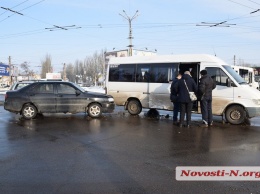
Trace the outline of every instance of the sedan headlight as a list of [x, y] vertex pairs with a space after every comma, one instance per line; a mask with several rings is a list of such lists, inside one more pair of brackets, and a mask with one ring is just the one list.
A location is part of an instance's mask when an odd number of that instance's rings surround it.
[[260, 99], [252, 99], [253, 101], [256, 105], [260, 105]]
[[114, 102], [114, 99], [112, 98], [108, 98], [109, 103], [110, 102]]

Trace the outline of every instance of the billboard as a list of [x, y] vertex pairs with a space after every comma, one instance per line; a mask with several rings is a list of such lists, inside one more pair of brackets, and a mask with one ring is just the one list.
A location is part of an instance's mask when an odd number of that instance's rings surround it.
[[46, 79], [61, 79], [61, 73], [46, 73]]
[[0, 76], [9, 76], [10, 68], [9, 70], [9, 65], [6, 65], [2, 63], [0, 63]]

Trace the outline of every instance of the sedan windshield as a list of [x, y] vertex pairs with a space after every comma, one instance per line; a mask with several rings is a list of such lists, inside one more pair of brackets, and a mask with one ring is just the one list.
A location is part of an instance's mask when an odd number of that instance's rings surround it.
[[76, 84], [72, 83], [76, 88], [82, 92], [85, 92], [85, 90]]
[[238, 83], [241, 85], [245, 85], [248, 83], [234, 70], [231, 66], [225, 65], [222, 66], [228, 71], [228, 72], [236, 81]]

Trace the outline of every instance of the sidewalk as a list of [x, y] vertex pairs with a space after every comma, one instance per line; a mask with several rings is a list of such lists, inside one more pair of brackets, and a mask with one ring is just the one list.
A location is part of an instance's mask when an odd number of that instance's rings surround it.
[[0, 92], [0, 105], [1, 107], [4, 103], [4, 99], [6, 91], [9, 91], [6, 89], [2, 89], [1, 87]]
[[0, 95], [5, 95], [6, 91], [10, 90], [9, 89], [8, 87], [8, 89], [0, 88]]

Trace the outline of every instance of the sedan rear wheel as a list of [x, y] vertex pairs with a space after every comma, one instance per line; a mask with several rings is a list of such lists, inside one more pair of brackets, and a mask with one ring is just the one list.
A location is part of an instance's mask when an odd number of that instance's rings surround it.
[[102, 112], [101, 107], [100, 105], [96, 103], [93, 103], [89, 105], [88, 110], [88, 115], [93, 118], [97, 118], [101, 116]]
[[31, 104], [27, 104], [23, 106], [22, 111], [22, 116], [26, 119], [32, 119], [36, 117], [38, 111], [37, 110], [35, 106]]

